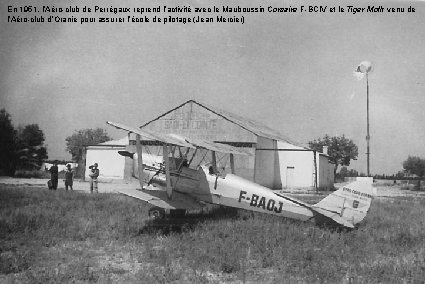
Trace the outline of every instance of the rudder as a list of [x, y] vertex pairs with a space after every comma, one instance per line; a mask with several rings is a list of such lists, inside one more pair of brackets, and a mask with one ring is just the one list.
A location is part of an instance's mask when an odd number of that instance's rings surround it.
[[372, 184], [372, 177], [357, 177], [357, 180], [348, 184], [343, 186], [316, 204], [311, 207], [321, 214], [333, 220], [338, 223], [347, 227], [353, 227], [364, 219], [371, 205], [372, 200], [375, 193]]

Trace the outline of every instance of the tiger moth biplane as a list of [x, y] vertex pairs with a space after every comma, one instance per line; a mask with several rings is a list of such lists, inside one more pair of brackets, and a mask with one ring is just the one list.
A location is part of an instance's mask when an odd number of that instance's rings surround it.
[[[142, 190], [132, 189], [118, 190], [123, 194], [142, 200], [154, 206], [149, 212], [150, 217], [163, 218], [173, 213], [201, 209], [208, 204], [212, 204], [237, 208], [306, 221], [324, 222], [349, 228], [353, 228], [364, 219], [370, 207], [373, 197], [373, 188], [370, 178], [361, 178], [340, 188], [329, 195], [316, 204], [311, 205], [235, 175], [233, 168], [234, 164], [233, 155], [252, 155], [241, 149], [225, 144], [202, 140], [185, 138], [179, 135], [154, 133], [144, 130], [108, 121], [108, 125], [136, 134], [137, 165], [140, 185]], [[152, 165], [144, 164], [142, 158], [141, 138], [156, 141], [162, 144], [163, 162]], [[216, 152], [229, 154], [232, 173], [227, 174], [217, 168], [216, 157]], [[193, 162], [197, 151], [211, 152], [211, 159], [210, 166], [201, 166], [201, 162]], [[180, 156], [175, 157], [176, 148]], [[129, 152], [120, 154], [131, 156]], [[192, 155], [188, 155], [192, 148]]]

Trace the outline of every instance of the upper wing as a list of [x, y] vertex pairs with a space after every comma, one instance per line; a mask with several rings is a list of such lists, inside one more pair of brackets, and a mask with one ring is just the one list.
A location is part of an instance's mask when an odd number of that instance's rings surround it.
[[146, 139], [151, 140], [163, 142], [169, 144], [185, 147], [191, 148], [195, 148], [193, 145], [187, 142], [182, 138], [178, 136], [174, 135], [153, 133], [147, 131], [132, 127], [126, 126], [122, 124], [107, 121], [107, 125], [108, 124], [117, 128], [121, 129], [137, 134]]
[[203, 140], [197, 139], [186, 139], [186, 141], [198, 147], [204, 148], [212, 151], [225, 153], [232, 154], [244, 155], [251, 156], [252, 154], [237, 147], [230, 146], [230, 145]]
[[193, 149], [197, 147], [204, 148], [212, 151], [225, 153], [232, 154], [247, 155], [251, 156], [252, 154], [239, 148], [224, 144], [198, 139], [191, 139], [175, 134], [166, 134], [154, 133], [144, 130], [132, 127], [126, 126], [122, 124], [107, 121], [107, 124], [111, 125], [117, 128], [121, 129], [137, 134], [146, 139], [151, 140], [159, 141], [165, 143], [184, 147], [193, 148]]
[[151, 140], [157, 140], [157, 138], [145, 131], [140, 130], [140, 129], [128, 126], [118, 123], [107, 121], [106, 123], [116, 128], [124, 130], [137, 134], [141, 135], [143, 138]]
[[166, 191], [158, 190], [148, 190], [142, 191], [134, 189], [123, 189], [118, 191], [119, 193], [142, 200], [156, 206], [166, 209], [201, 209], [204, 205], [187, 195], [177, 192], [173, 192], [173, 199], [168, 199]]

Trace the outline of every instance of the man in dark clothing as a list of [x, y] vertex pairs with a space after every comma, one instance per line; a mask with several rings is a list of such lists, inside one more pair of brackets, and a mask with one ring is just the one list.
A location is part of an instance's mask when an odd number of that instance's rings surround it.
[[65, 188], [67, 191], [69, 186], [72, 191], [73, 189], [73, 185], [74, 173], [72, 169], [70, 164], [67, 164], [67, 168], [65, 172]]
[[58, 180], [58, 170], [57, 161], [55, 161], [53, 165], [49, 170], [51, 175], [52, 187], [53, 190], [57, 190]]

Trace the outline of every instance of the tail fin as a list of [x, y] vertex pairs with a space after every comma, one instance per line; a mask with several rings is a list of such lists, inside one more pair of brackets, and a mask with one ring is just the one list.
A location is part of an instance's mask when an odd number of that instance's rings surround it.
[[352, 228], [364, 219], [370, 207], [375, 192], [372, 186], [372, 178], [367, 177], [363, 178], [358, 177], [356, 181], [350, 183], [342, 187], [325, 198], [318, 203], [312, 206], [312, 209], [342, 225]]

